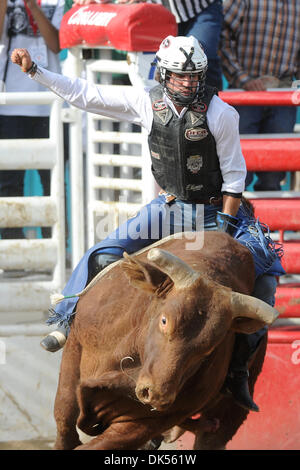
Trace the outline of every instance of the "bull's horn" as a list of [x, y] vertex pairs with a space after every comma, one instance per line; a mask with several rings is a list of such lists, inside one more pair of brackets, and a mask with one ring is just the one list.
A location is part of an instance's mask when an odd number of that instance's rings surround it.
[[265, 324], [270, 325], [275, 321], [279, 314], [277, 310], [269, 305], [263, 301], [254, 297], [234, 292], [231, 292], [231, 302], [232, 306], [233, 318], [240, 317], [245, 317], [250, 318], [264, 322]]
[[193, 270], [191, 267], [176, 256], [166, 251], [156, 248], [154, 248], [149, 251], [147, 256], [148, 260], [155, 264], [165, 273], [171, 278], [177, 288], [183, 288], [188, 287], [194, 283], [199, 277], [199, 273]]

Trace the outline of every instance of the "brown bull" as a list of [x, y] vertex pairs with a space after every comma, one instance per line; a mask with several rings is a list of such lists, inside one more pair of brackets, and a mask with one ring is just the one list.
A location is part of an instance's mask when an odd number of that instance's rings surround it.
[[[159, 248], [150, 247], [142, 253], [111, 265], [97, 282], [78, 302], [77, 311], [63, 355], [55, 409], [57, 432], [56, 449], [96, 449], [107, 450], [138, 449], [151, 439], [177, 426], [196, 433], [195, 449], [223, 449], [249, 413], [236, 405], [231, 398], [220, 393], [228, 368], [234, 342], [234, 332], [251, 333], [274, 321], [278, 312], [261, 301], [250, 297], [254, 283], [254, 269], [252, 257], [248, 250], [225, 233], [205, 232], [203, 249], [197, 251], [185, 250], [187, 239], [176, 236], [158, 242]], [[250, 386], [252, 390], [262, 365], [266, 345], [264, 340], [250, 366]], [[94, 437], [89, 444], [81, 445], [75, 426]], [[207, 424], [211, 418], [218, 418], [221, 426], [213, 432], [208, 431]], [[198, 421], [189, 419], [199, 411], [202, 415]]]

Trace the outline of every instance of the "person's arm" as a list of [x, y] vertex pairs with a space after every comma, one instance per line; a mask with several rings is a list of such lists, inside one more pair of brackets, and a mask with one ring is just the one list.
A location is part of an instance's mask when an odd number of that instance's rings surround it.
[[[38, 66], [35, 73], [34, 69], [31, 78], [46, 87], [73, 106], [89, 112], [117, 119], [117, 120], [130, 122], [145, 127], [150, 132], [152, 124], [153, 116], [151, 101], [148, 94], [142, 91], [140, 92], [132, 87], [117, 87], [113, 92], [105, 86], [97, 85], [89, 82], [81, 78], [70, 78], [50, 71]], [[32, 61], [29, 52], [25, 49], [15, 49], [12, 53], [11, 58], [12, 62], [20, 66], [23, 72], [28, 72], [32, 65]]]
[[242, 0], [224, 0], [223, 4], [224, 12], [224, 16], [223, 29], [221, 35], [221, 42], [220, 53], [223, 72], [226, 78], [230, 84], [238, 88], [243, 88], [243, 86], [250, 78], [239, 62], [237, 55], [237, 46], [239, 39], [239, 32], [243, 22], [243, 17], [248, 14], [245, 8], [245, 2]]
[[38, 27], [41, 34], [45, 41], [47, 46], [50, 50], [56, 54], [60, 52], [59, 38], [59, 34], [58, 30], [54, 27], [45, 15], [41, 8], [37, 5], [36, 0], [25, 0], [26, 4], [30, 10], [35, 21]]
[[218, 211], [216, 215], [216, 223], [219, 231], [226, 232], [230, 235], [234, 237], [235, 234], [238, 227], [238, 219], [236, 216], [240, 206], [241, 198], [239, 197], [235, 197], [227, 195], [223, 195], [223, 199], [222, 212]]
[[216, 144], [216, 149], [219, 160], [220, 168], [223, 180], [221, 191], [223, 195], [232, 197], [237, 199], [241, 197], [245, 187], [245, 181], [247, 172], [245, 160], [241, 150], [239, 130], [239, 113], [232, 107], [223, 102], [219, 97], [214, 96], [208, 109], [207, 117], [209, 127], [214, 137]]
[[235, 217], [238, 211], [240, 204], [241, 198], [237, 198], [232, 196], [227, 195], [223, 195], [223, 201], [222, 212], [217, 211], [216, 218], [216, 223], [219, 231], [223, 232], [227, 232], [229, 235], [234, 236], [238, 227], [238, 219]]
[[235, 217], [238, 211], [240, 204], [241, 198], [231, 196], [227, 195], [223, 195], [223, 203], [222, 212], [231, 216]]
[[[235, 217], [239, 208], [243, 190], [245, 186], [246, 170], [245, 160], [241, 151], [239, 131], [239, 116], [236, 110], [223, 102], [215, 95], [210, 105], [208, 111], [208, 124], [216, 142], [216, 148], [223, 180], [221, 191], [223, 196], [223, 200], [222, 211], [217, 214], [217, 224], [220, 230], [228, 231], [228, 229], [232, 228], [236, 221], [229, 218]], [[228, 226], [228, 221], [232, 220]]]
[[7, 0], [2, 0], [0, 3], [0, 38], [1, 38], [3, 31], [4, 21], [6, 13], [7, 7]]

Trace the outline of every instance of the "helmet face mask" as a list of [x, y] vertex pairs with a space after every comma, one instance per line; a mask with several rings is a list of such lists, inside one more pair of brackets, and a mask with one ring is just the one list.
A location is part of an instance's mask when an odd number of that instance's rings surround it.
[[168, 36], [161, 44], [159, 50], [156, 55], [157, 63], [157, 68], [159, 76], [159, 82], [163, 85], [165, 94], [176, 104], [183, 106], [188, 106], [204, 94], [205, 76], [207, 68], [207, 58], [199, 42], [193, 36], [189, 37], [179, 37]]
[[179, 74], [172, 72], [166, 71], [165, 78], [164, 86], [164, 90], [167, 95], [175, 104], [180, 105], [187, 106], [197, 100], [198, 96], [199, 98], [200, 83], [203, 77], [203, 73], [201, 74], [196, 73], [190, 74], [189, 73], [183, 74]]

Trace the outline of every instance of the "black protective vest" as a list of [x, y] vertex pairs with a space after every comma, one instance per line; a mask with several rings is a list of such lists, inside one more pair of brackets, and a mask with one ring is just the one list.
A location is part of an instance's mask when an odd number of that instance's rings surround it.
[[214, 196], [220, 196], [223, 181], [216, 149], [216, 144], [207, 124], [206, 113], [211, 99], [218, 91], [214, 88], [206, 86], [204, 96], [195, 104], [190, 107], [182, 119], [179, 119], [163, 101], [163, 87], [159, 85], [150, 90], [154, 118], [152, 128], [148, 140], [152, 163], [152, 172], [156, 181], [161, 188], [180, 199], [188, 201], [194, 201], [208, 198]]

